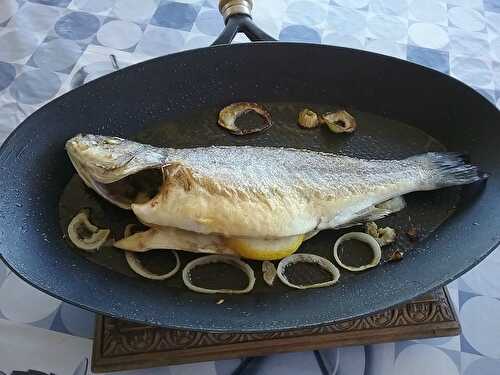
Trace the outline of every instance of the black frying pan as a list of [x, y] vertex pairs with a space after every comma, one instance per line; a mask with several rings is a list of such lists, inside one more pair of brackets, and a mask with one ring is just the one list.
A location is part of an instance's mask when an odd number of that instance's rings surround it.
[[[268, 42], [228, 46], [237, 31], [243, 31], [253, 40], [272, 39], [258, 29], [245, 14], [248, 2], [239, 2], [232, 8], [226, 8], [227, 26], [215, 46], [169, 55], [127, 68], [85, 85], [55, 100], [32, 115], [21, 124], [0, 149], [0, 249], [3, 260], [23, 279], [45, 292], [76, 305], [111, 316], [177, 328], [219, 331], [263, 331], [311, 326], [354, 317], [387, 308], [449, 282], [481, 261], [499, 243], [500, 171], [500, 116], [496, 108], [476, 92], [454, 79], [429, 69], [386, 56], [350, 49], [310, 44]], [[71, 248], [63, 237], [65, 215], [87, 204], [92, 206], [97, 220], [111, 220], [109, 215], [124, 215], [82, 188], [78, 193], [78, 180], [73, 179], [76, 196], [59, 201], [74, 172], [64, 150], [64, 141], [80, 132], [130, 137], [157, 144], [180, 147], [215, 144], [292, 146], [341, 153], [360, 157], [399, 158], [426, 151], [446, 149], [468, 153], [473, 161], [491, 174], [486, 187], [477, 185], [409, 195], [407, 210], [387, 219], [401, 234], [397, 245], [407, 253], [400, 263], [386, 263], [361, 275], [342, 272], [341, 282], [334, 287], [305, 291], [290, 290], [283, 286], [265, 287], [257, 263], [252, 263], [259, 280], [253, 293], [240, 296], [212, 296], [195, 294], [180, 285], [179, 279], [155, 282], [135, 277], [123, 269], [123, 257], [116, 250], [103, 249], [100, 257], [86, 257]], [[276, 124], [266, 132], [244, 137], [234, 137], [215, 125], [217, 110], [234, 101], [255, 101], [268, 104]], [[308, 131], [299, 129], [295, 123], [297, 111], [307, 105], [320, 111], [346, 105], [358, 119], [359, 131], [350, 136], [335, 136], [325, 129]], [[314, 252], [332, 258], [331, 247], [342, 231], [326, 231], [303, 245], [301, 251]], [[416, 244], [408, 242], [403, 233], [409, 220], [418, 228], [422, 239]], [[225, 298], [224, 304], [215, 304], [221, 298]], [[184, 254], [183, 263], [190, 257]]]

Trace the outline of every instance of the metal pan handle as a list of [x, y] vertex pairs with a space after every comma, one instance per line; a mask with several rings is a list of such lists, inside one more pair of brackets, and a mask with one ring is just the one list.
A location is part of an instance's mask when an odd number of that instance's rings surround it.
[[231, 44], [237, 33], [242, 32], [252, 41], [274, 41], [276, 40], [262, 30], [252, 21], [251, 12], [253, 5], [253, 0], [219, 0], [219, 10], [224, 19], [226, 25], [220, 36], [211, 45], [218, 45]]

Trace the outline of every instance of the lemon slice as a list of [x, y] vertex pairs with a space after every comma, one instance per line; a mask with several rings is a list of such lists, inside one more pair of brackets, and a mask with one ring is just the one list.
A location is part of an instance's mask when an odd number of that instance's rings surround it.
[[276, 260], [281, 259], [295, 252], [301, 245], [304, 239], [304, 235], [302, 233], [301, 235], [291, 236], [275, 239], [265, 239], [246, 237], [239, 237], [229, 238], [225, 240], [226, 245], [242, 257], [255, 260]]

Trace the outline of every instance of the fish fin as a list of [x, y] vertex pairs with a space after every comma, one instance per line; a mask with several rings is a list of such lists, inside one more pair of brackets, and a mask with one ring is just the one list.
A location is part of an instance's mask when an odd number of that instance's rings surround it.
[[361, 225], [369, 221], [375, 221], [380, 219], [393, 213], [397, 212], [401, 210], [406, 206], [406, 202], [402, 196], [398, 196], [380, 203], [376, 205], [371, 206], [357, 213], [355, 217], [349, 222], [335, 228], [338, 229]]
[[477, 167], [468, 163], [468, 157], [464, 154], [453, 152], [446, 152], [440, 153], [432, 152], [410, 158], [416, 161], [421, 162], [426, 164], [426, 168], [430, 174], [430, 181], [425, 181], [431, 184], [430, 188], [438, 188], [450, 186], [468, 184], [482, 180], [487, 179], [487, 175], [480, 173]]
[[369, 221], [375, 221], [387, 216], [393, 212], [386, 209], [379, 209], [372, 206], [371, 207], [370, 211], [365, 213], [364, 209], [362, 214], [356, 216], [353, 220], [349, 222], [335, 227], [335, 229], [339, 229], [346, 228], [354, 226], [362, 225]]
[[391, 213], [399, 212], [400, 211], [407, 206], [404, 198], [402, 197], [404, 196], [397, 196], [388, 200], [387, 200], [375, 205], [375, 208], [380, 209], [385, 209], [391, 211]]

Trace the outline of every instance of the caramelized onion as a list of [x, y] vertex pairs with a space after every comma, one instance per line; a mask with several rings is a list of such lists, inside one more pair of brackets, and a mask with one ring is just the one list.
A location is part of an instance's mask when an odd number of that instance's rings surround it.
[[[238, 135], [243, 135], [258, 132], [269, 128], [272, 124], [270, 113], [262, 106], [256, 103], [244, 102], [237, 102], [239, 103], [234, 103], [222, 109], [219, 114], [218, 124], [222, 127], [228, 130], [233, 134]], [[264, 122], [262, 126], [249, 129], [240, 129], [236, 124], [237, 119], [244, 114], [249, 112], [253, 111], [263, 118]]]
[[328, 126], [331, 131], [335, 133], [350, 133], [356, 130], [357, 126], [356, 120], [345, 110], [340, 110], [342, 111], [330, 112], [325, 114], [321, 116], [320, 121]]

